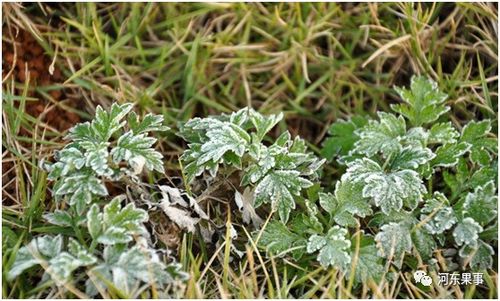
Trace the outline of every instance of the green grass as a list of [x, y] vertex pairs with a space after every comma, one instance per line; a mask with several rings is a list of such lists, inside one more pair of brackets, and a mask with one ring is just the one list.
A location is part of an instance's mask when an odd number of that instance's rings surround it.
[[[17, 28], [30, 31], [64, 75], [65, 81], [44, 87], [32, 82], [16, 82], [10, 77], [2, 78], [3, 207], [2, 263], [5, 268], [11, 264], [18, 248], [40, 233], [59, 233], [61, 229], [48, 225], [42, 218], [42, 213], [61, 207], [51, 200], [45, 173], [38, 168], [40, 161], [49, 159], [55, 149], [60, 148], [65, 133], [57, 131], [46, 119], [29, 115], [24, 109], [39, 98], [48, 109], [56, 107], [89, 119], [98, 104], [108, 107], [114, 102], [134, 102], [138, 111], [164, 114], [167, 125], [175, 130], [178, 123], [194, 117], [231, 111], [249, 105], [264, 113], [284, 112], [287, 126], [293, 135], [301, 134], [318, 153], [329, 125], [336, 120], [358, 114], [374, 115], [377, 110], [386, 110], [397, 98], [390, 88], [394, 85], [405, 86], [413, 74], [428, 74], [449, 94], [450, 117], [458, 127], [473, 119], [492, 118], [497, 132], [498, 76], [497, 6], [493, 4], [462, 3], [417, 4], [281, 3], [272, 4], [246, 3], [214, 4], [131, 3], [121, 4], [78, 3], [74, 4], [3, 4], [3, 44], [12, 44]], [[251, 228], [239, 234], [241, 239], [250, 241], [245, 246], [246, 258], [239, 262], [230, 262], [230, 242], [210, 252], [199, 252], [189, 247], [199, 242], [191, 235], [183, 235], [178, 253], [179, 260], [191, 277], [184, 287], [171, 290], [174, 296], [190, 298], [341, 298], [364, 297], [397, 298], [413, 297], [431, 298], [496, 297], [497, 272], [493, 270], [485, 286], [471, 291], [444, 291], [436, 286], [425, 292], [411, 284], [411, 275], [399, 274], [396, 281], [379, 286], [375, 283], [367, 283], [362, 287], [354, 287], [335, 270], [325, 270], [309, 262], [296, 263], [289, 258], [266, 257], [250, 236]], [[44, 297], [77, 297], [68, 289], [49, 286], [48, 292], [36, 289], [41, 272], [33, 271], [30, 276], [3, 283], [2, 294], [3, 298]], [[185, 145], [171, 132], [160, 140], [169, 175], [180, 174], [178, 159]], [[338, 171], [328, 165], [325, 169], [324, 185], [338, 178]], [[50, 90], [64, 90], [64, 100], [56, 101], [49, 94]], [[121, 296], [108, 291], [111, 296]]]

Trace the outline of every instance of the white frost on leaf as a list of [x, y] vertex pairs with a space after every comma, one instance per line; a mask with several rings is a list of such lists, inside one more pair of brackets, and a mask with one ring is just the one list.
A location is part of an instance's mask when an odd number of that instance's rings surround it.
[[315, 234], [310, 237], [307, 244], [307, 253], [313, 253], [319, 250], [317, 258], [320, 263], [324, 268], [328, 268], [330, 265], [341, 269], [345, 269], [351, 261], [351, 258], [348, 251], [352, 243], [346, 238], [347, 230], [336, 225], [334, 225], [325, 236]]
[[469, 192], [466, 196], [465, 201], [463, 204], [463, 215], [467, 217], [471, 217], [481, 225], [485, 225], [493, 220], [498, 217], [497, 210], [497, 203], [498, 199], [496, 191], [495, 182], [492, 180], [487, 183], [483, 186], [477, 187], [475, 188], [474, 192]]
[[380, 207], [385, 214], [389, 214], [393, 211], [400, 211], [404, 204], [411, 208], [415, 208], [418, 203], [422, 201], [422, 196], [426, 191], [426, 187], [422, 184], [422, 180], [417, 172], [412, 170], [403, 170], [392, 172], [385, 172], [379, 164], [372, 160], [367, 158], [362, 158], [349, 163], [347, 171], [342, 177], [342, 182], [352, 181], [355, 183], [364, 183], [363, 192], [363, 197], [368, 197], [372, 199], [376, 206]]
[[439, 192], [434, 192], [433, 198], [426, 200], [424, 206], [421, 211], [423, 213], [419, 219], [424, 223], [423, 227], [431, 234], [440, 234], [447, 230], [452, 228], [457, 221], [453, 208], [449, 207], [449, 202], [445, 195]]
[[395, 115], [383, 112], [378, 112], [379, 121], [374, 120], [370, 120], [369, 123], [355, 132], [360, 138], [354, 145], [354, 152], [364, 154], [368, 156], [372, 156], [380, 152], [387, 156], [398, 151], [401, 147], [400, 141], [406, 133], [406, 124], [404, 118], [395, 116]]
[[453, 232], [453, 236], [457, 245], [461, 246], [464, 245], [468, 245], [473, 247], [477, 246], [479, 235], [483, 230], [479, 223], [478, 223], [473, 219], [468, 217], [459, 222], [455, 228]]
[[286, 223], [289, 217], [290, 211], [295, 208], [295, 197], [299, 196], [302, 189], [312, 186], [314, 184], [301, 176], [299, 172], [294, 170], [276, 170], [268, 173], [259, 183], [256, 187], [255, 192], [256, 197], [255, 202], [255, 207], [259, 206], [263, 203], [271, 203], [274, 211], [278, 211], [281, 221]]
[[405, 253], [410, 253], [412, 248], [412, 241], [410, 231], [407, 226], [400, 223], [394, 223], [392, 222], [382, 226], [379, 233], [375, 236], [375, 240], [379, 248], [379, 255], [389, 259], [389, 257], [393, 259], [396, 265], [400, 266], [403, 257]]
[[99, 243], [108, 245], [113, 244], [126, 243], [132, 241], [134, 234], [141, 234], [146, 233], [143, 223], [147, 221], [148, 217], [146, 211], [135, 207], [134, 203], [130, 203], [124, 207], [119, 204], [124, 198], [124, 196], [118, 196], [105, 206], [102, 213], [99, 210], [97, 204], [93, 204], [87, 214], [87, 225], [92, 238], [98, 241]]
[[448, 95], [440, 91], [436, 82], [424, 76], [412, 76], [410, 89], [395, 87], [396, 92], [397, 92], [405, 103], [391, 105], [391, 108], [395, 111], [406, 117], [414, 126], [420, 126], [437, 120], [439, 116], [449, 111], [450, 107], [446, 106], [444, 103], [448, 96]]

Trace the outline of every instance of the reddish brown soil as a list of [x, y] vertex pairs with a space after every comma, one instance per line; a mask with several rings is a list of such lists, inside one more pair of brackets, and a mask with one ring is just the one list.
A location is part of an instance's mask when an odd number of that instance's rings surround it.
[[[54, 103], [46, 99], [40, 93], [35, 92], [35, 88], [53, 85], [62, 83], [64, 79], [60, 69], [55, 68], [53, 74], [49, 74], [49, 67], [52, 63], [52, 59], [46, 55], [43, 48], [39, 45], [37, 41], [29, 32], [21, 30], [16, 34], [13, 29], [13, 39], [16, 43], [14, 52], [14, 46], [11, 42], [10, 36], [8, 28], [4, 27], [3, 31], [5, 39], [2, 42], [2, 69], [3, 71], [2, 78], [7, 84], [13, 80], [21, 87], [29, 79], [29, 87], [28, 96], [37, 99], [36, 101], [27, 101], [25, 107], [25, 112], [36, 118], [40, 117], [40, 121], [47, 124], [61, 133], [81, 121], [79, 116], [75, 114], [53, 105]], [[16, 173], [20, 170], [13, 169], [13, 162], [2, 162], [2, 180], [4, 184], [2, 196], [2, 204], [8, 206], [14, 204], [13, 200], [5, 194], [10, 194], [13, 198], [17, 198], [15, 186], [12, 181], [17, 176]], [[48, 92], [52, 99], [57, 102], [67, 98], [63, 90], [52, 90]], [[21, 126], [19, 136], [32, 137], [33, 133]], [[77, 107], [77, 100], [66, 101], [66, 106]], [[17, 95], [23, 95], [23, 88], [18, 88], [13, 92]], [[30, 147], [30, 142], [19, 141], [20, 144]]]
[[[46, 109], [49, 102], [33, 91], [36, 87], [53, 85], [63, 82], [63, 77], [61, 71], [56, 67], [51, 75], [48, 70], [53, 60], [49, 56], [45, 55], [44, 50], [30, 33], [26, 31], [20, 30], [18, 34], [13, 33], [16, 44], [15, 51], [12, 43], [4, 40], [2, 46], [3, 66], [3, 80], [13, 68], [11, 75], [16, 82], [23, 83], [29, 78], [30, 91], [28, 96], [40, 99], [36, 101], [30, 101], [26, 103], [26, 112], [35, 117], [39, 117]], [[55, 106], [43, 116], [43, 121], [59, 131], [64, 131], [80, 121], [79, 115], [64, 110]], [[63, 90], [52, 90], [48, 92], [55, 101], [63, 100], [65, 96]], [[10, 35], [8, 29], [5, 27], [3, 31], [6, 36]], [[25, 130], [22, 130], [21, 135], [26, 136], [30, 136]], [[19, 90], [15, 93], [21, 95], [23, 91]]]

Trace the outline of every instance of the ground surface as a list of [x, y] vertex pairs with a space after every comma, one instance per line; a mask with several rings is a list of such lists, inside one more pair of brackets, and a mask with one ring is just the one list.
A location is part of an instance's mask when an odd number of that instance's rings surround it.
[[[391, 89], [394, 85], [407, 86], [412, 74], [425, 74], [432, 78], [449, 94], [450, 118], [459, 127], [470, 120], [492, 119], [497, 133], [498, 75], [497, 4], [352, 4], [348, 3], [286, 4], [84, 4], [54, 4], [3, 4], [2, 69], [3, 118], [2, 139], [3, 262], [9, 259], [9, 253], [19, 242], [26, 243], [33, 234], [51, 232], [40, 214], [54, 208], [44, 174], [38, 167], [40, 162], [62, 146], [62, 138], [69, 127], [92, 116], [98, 103], [108, 108], [112, 102], [135, 102], [137, 112], [152, 112], [165, 115], [166, 124], [175, 129], [178, 123], [194, 117], [233, 111], [249, 105], [264, 113], [284, 112], [286, 124], [292, 135], [300, 134], [317, 153], [330, 124], [336, 120], [363, 113], [374, 116], [377, 110], [387, 111], [397, 97]], [[228, 272], [231, 285], [214, 280], [221, 271], [222, 261], [205, 270], [206, 262], [190, 253], [184, 242], [179, 248], [180, 260], [192, 277], [183, 296], [194, 298], [233, 297], [259, 297], [263, 281], [274, 288], [273, 297], [289, 297], [292, 290], [295, 297], [349, 297], [333, 283], [333, 277], [320, 269], [313, 269], [301, 278], [280, 282], [276, 267], [287, 263], [282, 260], [264, 265], [252, 259], [251, 277], [235, 269]], [[161, 138], [159, 148], [165, 157], [168, 175], [179, 175], [178, 158], [185, 146], [179, 138], [170, 133]], [[3, 297], [25, 297], [37, 293], [29, 278], [15, 285], [3, 283]], [[406, 297], [404, 285], [382, 290], [382, 297]], [[338, 175], [334, 167], [326, 167], [326, 179], [335, 179]], [[464, 297], [459, 288], [451, 297]]]

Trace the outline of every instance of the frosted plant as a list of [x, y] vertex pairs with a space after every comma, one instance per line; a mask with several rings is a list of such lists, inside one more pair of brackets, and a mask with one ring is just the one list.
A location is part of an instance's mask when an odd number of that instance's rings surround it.
[[346, 238], [347, 230], [339, 227], [340, 226], [333, 226], [325, 236], [319, 235], [313, 235], [309, 238], [307, 246], [307, 252], [312, 253], [319, 251], [317, 258], [321, 265], [327, 267], [330, 265], [339, 267], [344, 270], [350, 262], [351, 258], [348, 252], [351, 242]]
[[[246, 199], [247, 203], [253, 203], [254, 209], [266, 203], [270, 203], [273, 211], [277, 211], [282, 222], [286, 223], [292, 210], [296, 208], [296, 199], [300, 198], [301, 194], [304, 189], [312, 186], [324, 161], [319, 159], [311, 153], [307, 152], [306, 142], [299, 137], [292, 139], [289, 132], [285, 131], [271, 144], [263, 143], [267, 138], [266, 134], [282, 120], [283, 114], [265, 116], [250, 108], [245, 108], [231, 114], [204, 118], [195, 118], [180, 126], [179, 136], [188, 142], [189, 149], [185, 151], [181, 158], [188, 182], [193, 182], [196, 177], [200, 176], [206, 171], [212, 177], [222, 176], [227, 177], [237, 172], [241, 172], [240, 186], [250, 189], [246, 196], [253, 196], [252, 200]], [[239, 207], [246, 211], [243, 216], [253, 216], [257, 224], [259, 217], [247, 207], [240, 203]], [[243, 199], [238, 198], [237, 203]]]
[[116, 181], [123, 177], [129, 176], [133, 177], [141, 173], [144, 168], [163, 172], [162, 155], [152, 147], [157, 139], [146, 135], [150, 132], [157, 131], [165, 131], [169, 128], [162, 125], [163, 117], [158, 115], [148, 114], [140, 121], [135, 113], [131, 112], [132, 104], [121, 104], [114, 103], [108, 113], [101, 106], [97, 106], [95, 119], [91, 122], [80, 123], [69, 130], [67, 138], [70, 142], [56, 154], [57, 163], [43, 165], [49, 171], [48, 179], [55, 181], [53, 195], [59, 199], [66, 199], [79, 215], [83, 213], [94, 197], [100, 197], [109, 195], [103, 180]]
[[[391, 106], [395, 113], [378, 112], [376, 120], [354, 115], [350, 120], [340, 121], [332, 125], [329, 131], [331, 136], [325, 140], [322, 154], [330, 161], [336, 159], [340, 168], [347, 168], [331, 194], [319, 190], [316, 198], [309, 198], [318, 202], [322, 210], [318, 213], [322, 226], [313, 226], [312, 218], [304, 214], [292, 216], [288, 233], [281, 229], [280, 234], [289, 238], [288, 246], [298, 245], [310, 252], [318, 251], [318, 260], [323, 267], [333, 265], [347, 274], [351, 272], [346, 262], [353, 262], [356, 255], [356, 280], [361, 281], [367, 277], [377, 279], [376, 275], [366, 273], [367, 267], [362, 265], [361, 249], [371, 250], [367, 258], [380, 256], [401, 268], [406, 259], [416, 254], [430, 265], [436, 262], [435, 251], [452, 243], [461, 262], [474, 270], [492, 268], [497, 215], [497, 198], [496, 193], [497, 139], [491, 132], [491, 120], [473, 121], [463, 125], [461, 132], [444, 117], [450, 109], [446, 104], [447, 95], [439, 90], [437, 83], [425, 77], [414, 76], [411, 81], [410, 89], [395, 88], [403, 102]], [[336, 260], [326, 257], [319, 245], [325, 245], [331, 229], [343, 229], [346, 238], [350, 237], [351, 230], [366, 222], [374, 235], [364, 234], [364, 245], [355, 252], [344, 245], [338, 245], [333, 253], [348, 252], [344, 262], [339, 255]], [[274, 237], [270, 231], [278, 231], [272, 228], [262, 234], [267, 244], [271, 244]], [[368, 269], [380, 271], [382, 267], [379, 261]], [[283, 246], [279, 251], [287, 252]], [[304, 244], [302, 239], [307, 239], [308, 243]]]
[[[131, 203], [123, 207], [121, 203], [125, 198], [120, 196], [115, 198], [100, 211], [97, 205], [93, 204], [84, 219], [85, 223], [78, 229], [83, 233], [87, 233], [91, 238], [90, 242], [83, 241], [79, 242], [71, 237], [64, 243], [65, 239], [61, 235], [55, 236], [44, 235], [34, 238], [27, 246], [21, 247], [6, 277], [11, 280], [19, 276], [23, 271], [36, 265], [42, 265], [46, 273], [42, 280], [49, 275], [59, 286], [74, 279], [77, 274], [82, 274], [94, 275], [96, 279], [86, 281], [86, 293], [90, 296], [96, 296], [99, 291], [94, 285], [99, 285], [100, 290], [109, 289], [110, 283], [124, 292], [126, 296], [133, 296], [135, 289], [144, 283], [161, 287], [186, 278], [186, 274], [181, 271], [177, 263], [165, 264], [160, 258], [158, 251], [151, 248], [147, 243], [148, 235], [143, 223], [148, 219], [146, 211], [137, 208]], [[66, 223], [51, 214], [46, 217], [50, 222], [60, 225]], [[100, 280], [100, 276], [108, 280]]]
[[101, 208], [100, 203], [108, 194], [105, 181], [129, 183], [140, 183], [139, 175], [145, 170], [163, 172], [162, 155], [152, 148], [157, 139], [146, 135], [153, 131], [164, 131], [169, 129], [162, 125], [163, 117], [147, 114], [141, 121], [133, 111], [131, 104], [113, 104], [109, 112], [97, 106], [95, 119], [91, 122], [80, 123], [71, 129], [67, 137], [70, 141], [65, 147], [56, 154], [57, 162], [50, 164], [46, 163], [42, 166], [49, 172], [48, 179], [55, 181], [52, 193], [54, 197], [69, 204], [66, 210], [57, 210], [45, 214], [44, 218], [50, 223], [59, 227], [66, 227], [73, 231], [65, 232], [68, 237], [45, 235], [34, 237], [30, 243], [20, 248], [8, 270], [7, 279], [12, 280], [18, 277], [26, 270], [35, 266], [41, 266], [45, 272], [41, 282], [46, 282], [50, 278], [59, 286], [86, 277], [85, 290], [88, 296], [93, 297], [104, 291], [119, 291], [124, 298], [137, 296], [144, 284], [164, 289], [172, 283], [186, 279], [186, 274], [181, 271], [177, 262], [166, 264], [160, 254], [165, 252], [152, 247], [145, 225], [149, 218], [146, 211], [135, 206], [134, 201], [123, 195], [117, 196]]

